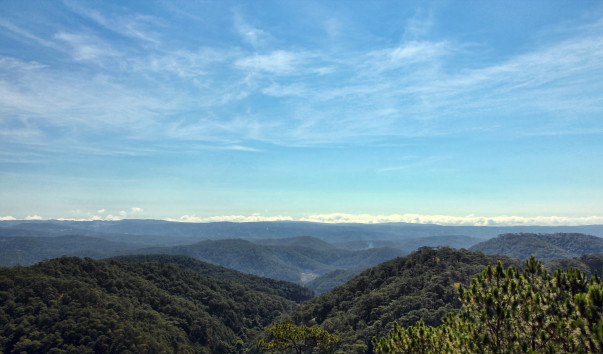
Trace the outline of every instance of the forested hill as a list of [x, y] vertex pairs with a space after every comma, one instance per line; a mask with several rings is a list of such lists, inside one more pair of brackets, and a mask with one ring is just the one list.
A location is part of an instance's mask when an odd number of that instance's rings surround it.
[[546, 263], [545, 262], [545, 266], [551, 273], [559, 269], [575, 268], [579, 269], [585, 273], [589, 277], [594, 275], [596, 272], [598, 276], [603, 275], [602, 271], [603, 269], [603, 254], [591, 254], [589, 255], [583, 255], [579, 257], [560, 259], [553, 260]]
[[296, 236], [298, 237], [293, 237], [270, 239], [265, 239], [253, 240], [254, 243], [263, 245], [280, 246], [287, 246], [302, 247], [320, 250], [334, 249], [339, 248], [334, 245], [314, 237], [310, 236]]
[[485, 266], [500, 259], [505, 266], [513, 265], [520, 266], [520, 261], [511, 259], [505, 256], [490, 256], [465, 250], [456, 250], [446, 247], [437, 249], [424, 247], [408, 256], [391, 260], [369, 269], [337, 288], [301, 305], [290, 316], [295, 322], [318, 326], [343, 338], [341, 349], [345, 352], [366, 352], [369, 348], [372, 336], [384, 336], [390, 330], [391, 322], [396, 321], [404, 326], [411, 325], [421, 318], [428, 324], [437, 325], [445, 314], [461, 307], [454, 284], [459, 282], [466, 285], [472, 277], [483, 270]]
[[107, 260], [117, 260], [125, 262], [154, 262], [174, 265], [180, 268], [191, 270], [197, 273], [213, 277], [219, 279], [232, 281], [246, 286], [254, 290], [273, 295], [280, 296], [299, 303], [306, 301], [314, 297], [313, 291], [303, 286], [290, 282], [265, 277], [261, 277], [250, 274], [245, 274], [235, 270], [197, 260], [187, 256], [177, 255], [131, 255], [115, 257]]
[[71, 235], [65, 235], [63, 236], [39, 237], [24, 236], [6, 237], [0, 236], [0, 266], [31, 265], [46, 259], [56, 258], [64, 255], [71, 256], [99, 258], [108, 257], [124, 251], [139, 248], [137, 245], [121, 242], [114, 242], [99, 238], [94, 237]]
[[445, 246], [453, 248], [468, 248], [480, 242], [484, 241], [485, 239], [460, 235], [445, 235], [443, 236], [434, 236], [415, 238], [408, 238], [393, 240], [361, 240], [335, 243], [334, 245], [341, 248], [353, 250], [362, 250], [377, 247], [386, 247], [402, 249], [410, 253], [423, 246], [436, 247]]
[[262, 245], [240, 239], [202, 241], [191, 245], [168, 247], [160, 247], [137, 250], [137, 254], [159, 254], [186, 255], [201, 260], [206, 261], [243, 272], [282, 280], [298, 282], [311, 279], [319, 275], [338, 269], [348, 269], [362, 266], [366, 268], [405, 254], [402, 250], [386, 248], [377, 248], [361, 251], [352, 251], [328, 247], [321, 249], [291, 245]]
[[535, 233], [521, 233], [517, 234], [502, 234], [495, 238], [482, 242], [471, 247], [471, 250], [483, 252], [487, 254], [503, 254], [513, 258], [526, 259], [533, 255], [539, 259], [545, 261], [556, 259], [578, 257], [586, 254], [603, 253], [603, 238], [577, 233], [533, 234]]
[[28, 267], [0, 268], [0, 347], [2, 352], [49, 352], [51, 348], [79, 353], [106, 352], [183, 352], [214, 353], [239, 352], [254, 345], [257, 333], [279, 315], [294, 308], [295, 303], [278, 296], [270, 295], [230, 281], [220, 280], [168, 264], [156, 263], [133, 263], [62, 257]]

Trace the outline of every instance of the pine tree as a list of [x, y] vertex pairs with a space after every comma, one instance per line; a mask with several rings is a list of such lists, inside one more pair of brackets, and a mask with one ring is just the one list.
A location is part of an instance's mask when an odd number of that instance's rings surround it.
[[522, 273], [513, 266], [505, 270], [499, 261], [496, 266], [489, 265], [472, 280], [468, 289], [458, 284], [459, 297], [464, 307], [458, 314], [450, 314], [443, 318], [443, 324], [438, 327], [425, 326], [422, 321], [405, 329], [394, 323], [388, 338], [373, 339], [376, 353], [403, 352], [432, 353], [457, 352], [523, 353], [528, 352], [600, 352], [603, 348], [603, 286], [596, 274], [588, 281], [585, 274], [575, 269], [557, 270], [552, 277], [536, 258], [532, 257], [525, 262]]
[[314, 327], [309, 327], [305, 325], [298, 326], [289, 321], [280, 322], [274, 323], [265, 330], [269, 335], [269, 339], [260, 339], [257, 344], [258, 349], [263, 351], [276, 352], [287, 351], [293, 349], [295, 352], [300, 354], [311, 348], [318, 348], [320, 352], [328, 353], [333, 351], [335, 347], [340, 341], [339, 337], [331, 334], [324, 330]]

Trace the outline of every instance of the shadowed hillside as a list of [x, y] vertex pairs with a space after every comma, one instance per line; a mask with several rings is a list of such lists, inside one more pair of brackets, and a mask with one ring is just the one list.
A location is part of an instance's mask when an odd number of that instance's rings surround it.
[[112, 258], [107, 260], [116, 260], [126, 262], [153, 262], [173, 265], [183, 269], [187, 269], [203, 275], [211, 276], [217, 279], [232, 281], [248, 287], [254, 290], [273, 295], [277, 295], [296, 302], [304, 302], [314, 297], [314, 293], [310, 289], [294, 283], [242, 273], [235, 270], [197, 260], [187, 256], [173, 255], [130, 255], [128, 256], [121, 256]]
[[337, 269], [345, 269], [361, 267], [365, 268], [402, 255], [405, 253], [396, 249], [378, 248], [361, 251], [351, 251], [334, 248], [328, 244], [322, 249], [289, 245], [262, 245], [239, 239], [226, 240], [204, 241], [192, 245], [142, 249], [135, 252], [139, 254], [159, 254], [186, 255], [201, 260], [217, 264], [243, 272], [277, 279], [298, 282], [310, 281], [318, 276]]
[[43, 260], [59, 257], [64, 255], [73, 256], [99, 258], [107, 257], [126, 250], [131, 250], [141, 247], [138, 245], [121, 242], [114, 242], [99, 238], [93, 237], [67, 235], [69, 236], [33, 237], [27, 236], [5, 237], [0, 237], [0, 266], [9, 266], [20, 265], [25, 266], [34, 264]]
[[578, 257], [586, 254], [603, 253], [603, 239], [599, 237], [576, 233], [537, 234], [529, 233], [522, 233], [518, 234], [502, 234], [497, 237], [478, 244], [469, 249], [479, 251], [489, 254], [503, 254], [513, 258], [526, 259], [533, 255], [539, 259], [545, 261], [562, 258], [567, 258]]

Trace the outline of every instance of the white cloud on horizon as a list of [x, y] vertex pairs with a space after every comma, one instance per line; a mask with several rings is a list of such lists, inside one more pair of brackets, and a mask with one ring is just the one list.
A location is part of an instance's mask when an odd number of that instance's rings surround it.
[[32, 216], [28, 216], [24, 219], [27, 220], [33, 220], [31, 221], [35, 220], [37, 221], [38, 220], [43, 220], [45, 219], [38, 215], [34, 215]]
[[[564, 226], [603, 225], [603, 216], [579, 216], [575, 217], [559, 216], [494, 216], [490, 217], [471, 215], [461, 216], [412, 214], [414, 213], [383, 215], [334, 213], [329, 214], [316, 214], [305, 217], [296, 218], [284, 215], [272, 216], [265, 216], [260, 214], [244, 215], [230, 215], [203, 217], [192, 215], [184, 215], [179, 218], [166, 218], [165, 221], [189, 223], [234, 222], [234, 223], [253, 222], [288, 221], [298, 221], [322, 223], [349, 223], [370, 224], [389, 223], [432, 224], [448, 226]], [[90, 214], [86, 217], [78, 218], [59, 218], [55, 220], [68, 221], [118, 221], [127, 219], [127, 213], [123, 210], [117, 215], [110, 214], [103, 216]], [[38, 215], [28, 216], [24, 220], [51, 220]], [[0, 221], [13, 221], [21, 219], [10, 216], [2, 216]], [[139, 208], [131, 208], [134, 210]]]
[[463, 226], [522, 226], [533, 225], [550, 226], [573, 225], [582, 225], [603, 224], [603, 216], [568, 217], [560, 216], [536, 216], [532, 217], [514, 216], [499, 216], [489, 217], [472, 215], [462, 216], [436, 215], [406, 214], [378, 215], [360, 214], [331, 213], [333, 214], [320, 214], [298, 219], [302, 221], [333, 223], [377, 223], [400, 222], [422, 224], [454, 225]]
[[254, 214], [250, 216], [238, 215], [203, 217], [185, 215], [177, 219], [168, 218], [167, 221], [198, 223], [217, 222], [227, 221], [232, 222], [284, 221], [301, 221], [323, 223], [357, 223], [368, 224], [400, 222], [418, 224], [433, 224], [453, 226], [566, 226], [603, 224], [603, 216], [566, 217], [562, 216], [536, 216], [532, 217], [514, 216], [499, 216], [489, 217], [472, 215], [462, 216], [437, 215], [403, 214], [382, 215], [362, 214], [330, 213], [332, 214], [317, 214], [306, 217], [296, 218], [288, 216], [265, 216]]
[[185, 215], [177, 219], [170, 218], [164, 219], [167, 221], [179, 222], [196, 223], [223, 222], [250, 222], [273, 221], [294, 221], [293, 217], [287, 216], [263, 216], [258, 214], [254, 214], [250, 216], [236, 215], [221, 216], [203, 217], [199, 217], [192, 215]]

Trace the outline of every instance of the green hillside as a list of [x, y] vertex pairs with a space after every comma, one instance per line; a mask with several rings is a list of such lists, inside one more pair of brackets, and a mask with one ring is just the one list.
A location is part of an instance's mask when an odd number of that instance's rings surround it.
[[338, 248], [334, 245], [329, 243], [312, 236], [299, 236], [297, 237], [278, 238], [270, 239], [265, 239], [253, 240], [251, 241], [257, 244], [276, 246], [290, 246], [310, 248], [318, 250], [334, 249]]
[[115, 257], [109, 260], [116, 260], [126, 262], [154, 262], [174, 265], [180, 268], [187, 269], [203, 275], [211, 276], [217, 279], [232, 281], [239, 284], [244, 285], [254, 290], [268, 294], [275, 295], [300, 303], [308, 300], [314, 297], [313, 291], [306, 287], [290, 282], [265, 277], [261, 277], [250, 274], [245, 274], [238, 271], [220, 266], [197, 260], [187, 256], [173, 255], [131, 255]]
[[579, 257], [559, 259], [553, 260], [546, 263], [545, 262], [545, 266], [551, 273], [559, 269], [576, 268], [580, 270], [585, 273], [589, 277], [594, 275], [595, 273], [600, 276], [603, 275], [603, 255], [599, 254], [591, 254], [589, 255], [583, 255]]
[[466, 284], [487, 265], [501, 259], [505, 265], [519, 265], [519, 261], [503, 256], [490, 256], [465, 250], [455, 250], [447, 247], [437, 249], [425, 247], [408, 256], [391, 260], [366, 270], [346, 283], [298, 307], [290, 316], [295, 322], [310, 325], [317, 325], [343, 339], [341, 349], [345, 352], [365, 352], [370, 348], [372, 336], [384, 336], [391, 328], [391, 322], [396, 321], [404, 326], [413, 324], [421, 318], [429, 325], [439, 325], [444, 314], [459, 309], [461, 305], [454, 284], [459, 283]]
[[329, 291], [336, 287], [345, 283], [366, 269], [363, 268], [359, 269], [338, 269], [320, 276], [304, 285], [311, 289], [318, 295]]
[[481, 238], [459, 235], [445, 235], [443, 236], [415, 237], [416, 238], [404, 238], [392, 240], [361, 240], [335, 243], [336, 246], [341, 248], [353, 250], [362, 250], [377, 247], [387, 247], [400, 249], [409, 253], [414, 251], [421, 247], [427, 246], [432, 247], [439, 247], [444, 246], [454, 248], [468, 248], [485, 240]]
[[533, 255], [540, 260], [547, 261], [555, 259], [579, 257], [586, 254], [603, 253], [603, 238], [577, 233], [533, 234], [535, 233], [520, 233], [516, 234], [502, 234], [495, 238], [480, 243], [470, 248], [471, 250], [483, 252], [487, 254], [500, 254], [515, 258], [526, 259]]
[[220, 353], [242, 351], [247, 346], [253, 347], [257, 333], [277, 316], [294, 308], [295, 303], [280, 297], [256, 291], [231, 281], [221, 280], [167, 264], [155, 263], [132, 263], [63, 257], [28, 267], [0, 268], [0, 347], [3, 352], [75, 352], [79, 353], [118, 352], [177, 352]]

